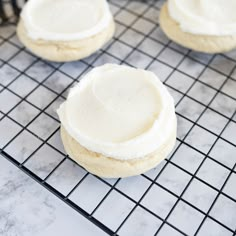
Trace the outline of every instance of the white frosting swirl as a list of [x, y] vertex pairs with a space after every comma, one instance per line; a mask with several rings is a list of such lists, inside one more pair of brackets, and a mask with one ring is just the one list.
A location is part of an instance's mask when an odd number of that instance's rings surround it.
[[219, 36], [236, 35], [236, 16], [235, 12], [236, 8], [236, 1], [234, 0], [179, 0], [168, 0], [168, 10], [171, 17], [173, 19], [179, 23], [182, 31], [200, 35], [212, 35]]
[[29, 37], [35, 40], [39, 39], [61, 41], [78, 40], [90, 37], [100, 32], [109, 25], [112, 17], [108, 4], [105, 0], [35, 0], [30, 0], [25, 5], [21, 14], [25, 26]]
[[91, 71], [71, 90], [66, 101], [62, 104], [58, 110], [59, 117], [63, 126], [69, 134], [71, 136], [84, 147], [91, 151], [96, 152], [115, 159], [126, 160], [143, 157], [155, 151], [169, 139], [173, 133], [173, 129], [176, 129], [176, 118], [174, 108], [174, 101], [167, 90], [154, 73], [147, 71], [119, 65], [107, 64]]

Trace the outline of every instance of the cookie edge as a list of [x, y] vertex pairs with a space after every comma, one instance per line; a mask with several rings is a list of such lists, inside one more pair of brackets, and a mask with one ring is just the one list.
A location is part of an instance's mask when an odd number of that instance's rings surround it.
[[226, 52], [236, 48], [236, 36], [220, 36], [200, 35], [196, 35], [182, 31], [178, 23], [170, 17], [168, 10], [167, 2], [162, 6], [160, 14], [160, 25], [162, 29], [167, 36], [167, 37], [180, 45], [196, 51], [207, 53], [217, 53]]
[[99, 33], [91, 37], [80, 40], [64, 41], [56, 41], [38, 40], [34, 40], [28, 37], [24, 23], [22, 18], [18, 23], [16, 32], [20, 42], [34, 54], [39, 57], [50, 61], [59, 62], [65, 62], [79, 60], [87, 57], [91, 55], [97, 51], [101, 48], [113, 37], [115, 30], [115, 23], [112, 17], [111, 23], [110, 21], [109, 26]]
[[177, 123], [175, 128], [170, 135], [170, 136], [166, 143], [160, 147], [157, 151], [143, 158], [130, 160], [117, 160], [113, 158], [110, 158], [98, 153], [93, 152], [88, 150], [82, 146], [74, 139], [69, 135], [63, 126], [61, 126], [61, 136], [64, 147], [69, 156], [76, 162], [86, 169], [89, 172], [98, 176], [106, 178], [116, 178], [133, 176], [141, 174], [155, 167], [163, 160], [164, 160], [173, 149], [175, 145], [176, 141], [176, 131]]

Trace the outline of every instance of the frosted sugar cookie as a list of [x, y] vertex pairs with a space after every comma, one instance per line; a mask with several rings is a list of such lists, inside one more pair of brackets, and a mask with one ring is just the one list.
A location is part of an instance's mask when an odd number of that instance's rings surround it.
[[58, 114], [61, 121], [61, 133], [62, 139], [65, 149], [72, 159], [73, 159], [90, 172], [99, 176], [108, 178], [115, 177], [124, 177], [136, 175], [143, 173], [154, 167], [164, 159], [171, 151], [175, 145], [176, 137], [176, 117], [173, 99], [165, 87], [154, 73], [147, 71], [119, 65], [111, 64], [106, 64], [91, 71], [70, 91], [67, 99], [58, 110]]
[[197, 51], [209, 53], [215, 53], [229, 51], [236, 47], [236, 16], [235, 12], [236, 6], [236, 1], [230, 0], [226, 2], [221, 0], [210, 0], [206, 1], [202, 0], [170, 0], [165, 4], [163, 5], [160, 15], [160, 23], [161, 27], [167, 36], [172, 40], [181, 45], [194, 50]]
[[102, 47], [106, 42], [110, 40], [114, 33], [115, 25], [108, 4], [105, 0], [30, 0], [24, 6], [17, 29], [17, 33], [20, 40], [28, 49], [38, 56], [48, 60], [61, 62], [77, 60], [86, 57], [90, 55]]

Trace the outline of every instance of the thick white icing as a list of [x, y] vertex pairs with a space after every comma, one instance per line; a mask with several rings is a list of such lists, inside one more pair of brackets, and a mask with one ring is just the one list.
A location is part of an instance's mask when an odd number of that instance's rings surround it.
[[38, 39], [63, 41], [74, 40], [78, 40], [90, 37], [100, 32], [109, 25], [112, 17], [109, 7], [106, 0], [37, 0], [29, 0], [25, 5], [21, 14], [25, 26], [29, 37], [35, 40]]
[[182, 31], [200, 35], [212, 35], [219, 36], [236, 35], [236, 16], [235, 12], [236, 6], [236, 1], [234, 0], [179, 0], [168, 0], [168, 10], [171, 17], [173, 19], [179, 23]]
[[155, 151], [168, 140], [176, 126], [176, 118], [174, 108], [174, 102], [167, 90], [154, 73], [147, 71], [119, 65], [107, 64], [91, 71], [71, 90], [66, 101], [62, 104], [58, 110], [59, 117], [63, 126], [70, 135], [78, 142], [87, 149], [116, 159], [125, 160], [141, 158]]

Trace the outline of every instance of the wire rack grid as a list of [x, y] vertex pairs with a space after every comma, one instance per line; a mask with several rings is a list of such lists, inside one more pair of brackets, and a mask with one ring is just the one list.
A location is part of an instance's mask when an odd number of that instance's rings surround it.
[[[181, 47], [166, 38], [159, 27], [158, 16], [163, 1], [151, 1], [143, 2], [123, 0], [111, 0], [109, 4], [115, 17], [117, 29], [114, 37], [108, 45], [87, 59], [71, 63], [51, 63], [36, 57], [23, 47], [16, 37], [14, 23], [0, 28], [0, 140], [1, 156], [8, 160], [80, 214], [110, 235], [236, 235], [236, 90], [236, 52], [214, 55], [200, 54]], [[121, 179], [103, 179], [88, 173], [67, 156], [61, 144], [59, 132], [60, 123], [54, 110], [65, 100], [68, 90], [78, 82], [82, 76], [92, 68], [108, 62], [124, 64], [154, 71], [167, 87], [174, 98], [178, 120], [178, 134], [175, 150], [160, 164], [155, 169], [136, 177]]]

